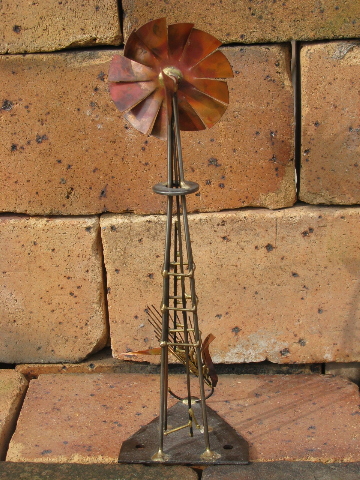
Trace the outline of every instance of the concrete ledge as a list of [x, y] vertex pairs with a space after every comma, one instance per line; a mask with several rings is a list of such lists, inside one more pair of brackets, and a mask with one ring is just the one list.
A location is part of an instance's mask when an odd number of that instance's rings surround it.
[[226, 466], [210, 467], [203, 472], [202, 480], [300, 480], [358, 480], [360, 477], [360, 463], [346, 464], [323, 464], [307, 462], [267, 462], [265, 463], [255, 463], [244, 467], [234, 466]]
[[17, 480], [21, 478], [23, 480], [97, 480], [118, 480], [122, 479], [131, 480], [171, 480], [175, 479], [188, 480], [197, 480], [197, 474], [190, 468], [178, 466], [172, 467], [155, 466], [149, 467], [142, 465], [94, 465], [66, 464], [18, 463], [4, 462], [0, 464], [0, 480]]

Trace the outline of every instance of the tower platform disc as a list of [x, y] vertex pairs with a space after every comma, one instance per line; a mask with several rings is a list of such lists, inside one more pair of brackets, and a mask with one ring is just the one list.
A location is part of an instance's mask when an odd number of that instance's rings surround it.
[[[119, 463], [169, 464], [176, 465], [206, 465], [245, 464], [249, 463], [248, 445], [245, 439], [241, 436], [211, 408], [206, 406], [209, 429], [210, 444], [212, 455], [206, 456], [203, 432], [194, 426], [193, 438], [190, 436], [188, 427], [164, 436], [164, 454], [160, 461], [156, 456], [159, 447], [158, 440], [159, 417], [140, 429], [122, 444], [119, 457]], [[168, 430], [172, 429], [184, 424], [188, 421], [188, 408], [184, 403], [179, 402], [167, 410]], [[201, 423], [201, 407], [200, 403], [194, 403], [192, 407], [196, 419]]]

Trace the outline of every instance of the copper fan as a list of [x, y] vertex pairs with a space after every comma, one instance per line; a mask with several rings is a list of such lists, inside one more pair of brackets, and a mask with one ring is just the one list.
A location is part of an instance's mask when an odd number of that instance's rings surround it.
[[195, 28], [193, 23], [181, 23], [167, 26], [165, 17], [150, 22], [131, 33], [125, 47], [124, 56], [116, 55], [112, 60], [109, 71], [110, 93], [115, 104], [120, 111], [126, 111], [125, 118], [140, 132], [163, 139], [167, 138], [168, 117], [171, 113], [171, 103], [168, 95], [175, 86], [171, 78], [176, 77], [179, 118], [179, 129], [185, 131], [194, 131], [212, 127], [219, 120], [226, 110], [229, 100], [228, 88], [226, 82], [218, 79], [233, 77], [231, 66], [223, 53], [217, 50], [222, 43], [209, 34]]

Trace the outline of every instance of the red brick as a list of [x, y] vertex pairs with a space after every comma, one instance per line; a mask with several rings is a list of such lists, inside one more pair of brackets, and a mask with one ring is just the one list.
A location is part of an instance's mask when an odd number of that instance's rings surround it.
[[98, 45], [119, 45], [122, 39], [118, 14], [117, 0], [107, 0], [100, 2], [93, 0], [88, 0], [82, 3], [75, 0], [69, 0], [60, 2], [56, 0], [40, 0], [36, 2], [30, 2], [26, 0], [19, 0], [15, 2], [3, 2], [0, 14], [0, 22], [3, 27], [0, 38], [0, 54], [46, 51], [51, 51], [68, 48]]
[[[216, 363], [258, 362], [267, 359], [274, 363], [359, 362], [359, 314], [358, 301], [360, 253], [358, 232], [360, 208], [298, 206], [273, 212], [261, 209], [221, 213], [189, 215], [195, 263], [200, 327], [204, 336], [212, 332], [216, 338], [210, 349]], [[122, 353], [156, 347], [157, 342], [144, 310], [149, 305], [160, 306], [162, 291], [161, 271], [163, 258], [165, 219], [162, 215], [149, 217], [105, 215], [100, 219], [109, 290], [108, 299], [113, 355], [124, 359]]]
[[[119, 212], [131, 211], [148, 214], [164, 211], [165, 206], [162, 198], [152, 192], [152, 186], [166, 177], [166, 142], [147, 137], [130, 127], [110, 99], [107, 82], [108, 63], [116, 51], [95, 50], [72, 53], [40, 54], [23, 56], [3, 56], [0, 60], [0, 78], [2, 89], [0, 133], [2, 137], [0, 149], [2, 188], [0, 211], [45, 215], [64, 214], [74, 215], [100, 213], [104, 211]], [[229, 47], [224, 50], [235, 70], [235, 78], [229, 81], [230, 105], [219, 123], [209, 130], [198, 132], [184, 132], [183, 147], [187, 178], [200, 184], [200, 194], [190, 199], [189, 209], [197, 211], [213, 211], [251, 205], [275, 208], [293, 205], [295, 198], [293, 154], [293, 98], [289, 72], [289, 48], [282, 46]]]
[[[340, 378], [314, 375], [276, 375], [272, 376], [252, 375], [221, 375], [215, 394], [207, 403], [215, 410], [250, 443], [250, 461], [304, 460], [320, 462], [354, 462], [360, 460], [358, 440], [360, 434], [359, 425], [356, 419], [359, 414], [359, 393], [355, 385]], [[8, 461], [97, 463], [116, 463], [122, 440], [127, 438], [158, 415], [158, 404], [159, 376], [152, 375], [84, 374], [44, 375], [31, 382], [7, 456]], [[180, 396], [185, 392], [184, 375], [170, 376], [170, 384]]]
[[300, 190], [300, 199], [308, 203], [343, 204], [360, 204], [360, 121], [359, 117], [360, 105], [360, 43], [356, 41], [346, 41], [303, 46], [301, 51], [302, 97], [302, 156]]
[[28, 383], [23, 375], [11, 369], [0, 369], [0, 461], [5, 460], [6, 453], [11, 436], [14, 431], [17, 419], [27, 387]]
[[91, 353], [103, 347], [107, 340], [107, 327], [104, 306], [104, 287], [102, 279], [102, 253], [99, 238], [99, 218], [53, 218], [10, 216], [4, 216], [0, 218], [1, 242], [1, 252], [0, 269], [2, 273], [0, 331], [0, 362], [14, 363], [35, 362], [73, 362], [81, 360]]
[[126, 40], [133, 29], [155, 18], [166, 17], [169, 24], [181, 22], [194, 22], [196, 27], [209, 33], [220, 39], [224, 43], [240, 42], [245, 43], [259, 43], [282, 42], [292, 40], [307, 40], [360, 37], [360, 4], [355, 0], [347, 2], [339, 2], [335, 0], [326, 0], [326, 2], [316, 2], [312, 0], [289, 0], [285, 2], [254, 0], [250, 2], [246, 0], [227, 0], [207, 2], [200, 0], [184, 0], [180, 2], [173, 0], [167, 0], [163, 2], [156, 0], [123, 0], [124, 20], [124, 35]]

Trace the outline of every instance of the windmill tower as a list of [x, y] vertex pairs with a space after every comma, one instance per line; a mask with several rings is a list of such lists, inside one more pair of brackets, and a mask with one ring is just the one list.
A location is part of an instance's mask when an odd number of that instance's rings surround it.
[[[180, 134], [180, 130], [195, 131], [210, 128], [221, 118], [227, 107], [229, 100], [228, 88], [224, 79], [232, 76], [231, 66], [223, 53], [217, 49], [222, 44], [214, 37], [197, 29], [190, 23], [181, 23], [167, 26], [165, 18], [148, 22], [130, 35], [124, 50], [124, 56], [116, 55], [111, 62], [109, 73], [110, 91], [114, 103], [121, 111], [125, 111], [125, 118], [140, 132], [167, 140], [167, 181], [153, 186], [154, 192], [167, 197], [167, 207], [164, 258], [162, 271], [163, 289], [160, 310], [153, 307], [148, 308], [149, 318], [159, 342], [161, 353], [160, 416], [124, 442], [119, 457], [119, 462], [142, 463], [187, 463], [198, 465], [248, 462], [247, 443], [227, 423], [206, 405], [206, 400], [213, 392], [217, 382], [217, 377], [209, 354], [209, 344], [214, 337], [210, 335], [202, 342], [198, 321], [197, 297], [195, 286], [195, 264], [193, 259], [186, 201], [186, 196], [199, 190], [198, 183], [185, 180]], [[181, 398], [169, 388], [168, 364], [170, 354], [184, 364], [186, 377], [186, 398]], [[200, 397], [193, 397], [191, 381], [191, 375], [198, 376]], [[167, 408], [169, 393], [180, 401], [173, 408]], [[210, 387], [210, 392], [206, 397], [205, 386]]]

